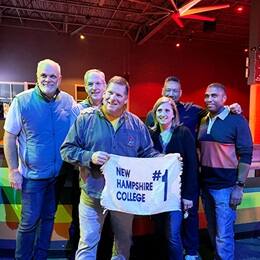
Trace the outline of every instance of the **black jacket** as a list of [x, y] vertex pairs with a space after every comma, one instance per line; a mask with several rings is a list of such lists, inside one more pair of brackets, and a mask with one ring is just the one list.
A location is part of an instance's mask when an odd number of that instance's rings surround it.
[[[172, 153], [180, 153], [183, 159], [183, 171], [181, 179], [182, 180], [181, 193], [182, 198], [191, 200], [196, 197], [196, 194], [198, 194], [198, 167], [196, 151], [195, 141], [189, 129], [182, 125], [173, 129], [173, 133], [171, 138], [165, 150], [165, 154]], [[150, 133], [154, 144], [154, 148], [160, 152], [163, 152], [162, 139], [161, 141], [160, 130], [158, 126], [156, 130], [150, 129]]]

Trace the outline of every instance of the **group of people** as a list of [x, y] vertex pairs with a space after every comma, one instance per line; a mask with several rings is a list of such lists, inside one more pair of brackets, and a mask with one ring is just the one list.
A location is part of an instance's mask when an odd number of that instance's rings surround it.
[[[106, 84], [105, 75], [102, 71], [95, 69], [88, 70], [84, 77], [85, 86], [88, 98], [77, 105], [72, 97], [59, 89], [61, 78], [60, 64], [48, 59], [38, 63], [37, 72], [37, 82], [35, 88], [18, 94], [13, 100], [5, 122], [4, 149], [9, 171], [10, 186], [21, 191], [21, 202], [22, 206], [21, 219], [17, 234], [15, 258], [24, 260], [33, 259], [47, 259], [57, 203], [56, 198], [55, 185], [64, 161], [79, 169], [81, 191], [79, 205], [80, 238], [75, 258], [79, 260], [96, 259], [98, 244], [100, 240], [102, 228], [107, 213], [100, 204], [100, 197], [105, 181], [100, 168], [108, 160], [111, 154], [133, 157], [154, 157], [169, 153], [180, 153], [183, 161], [183, 172], [181, 178], [181, 195], [182, 209], [170, 212], [164, 212], [152, 216], [158, 237], [158, 251], [165, 247], [165, 259], [183, 259], [185, 251], [185, 259], [198, 259], [199, 238], [198, 201], [200, 190], [208, 224], [208, 230], [215, 252], [215, 259], [234, 259], [234, 227], [236, 207], [241, 203], [245, 181], [250, 167], [253, 145], [248, 123], [241, 114], [240, 105], [225, 106], [227, 95], [225, 86], [214, 82], [206, 88], [205, 97], [206, 110], [191, 103], [182, 103], [180, 99], [182, 92], [180, 81], [177, 77], [167, 77], [162, 90], [162, 97], [157, 100], [152, 110], [147, 116], [146, 125], [135, 115], [127, 111], [129, 84], [123, 77], [114, 76]], [[129, 259], [132, 236], [132, 224], [134, 215], [117, 211], [110, 211], [110, 220], [114, 235], [112, 260]], [[199, 160], [196, 150], [196, 143], [199, 151]]]

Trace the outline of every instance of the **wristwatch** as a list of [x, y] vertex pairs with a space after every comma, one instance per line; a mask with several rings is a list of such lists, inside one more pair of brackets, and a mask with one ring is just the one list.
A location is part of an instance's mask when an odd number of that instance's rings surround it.
[[240, 181], [236, 181], [236, 185], [242, 188], [244, 188], [245, 184], [244, 182]]

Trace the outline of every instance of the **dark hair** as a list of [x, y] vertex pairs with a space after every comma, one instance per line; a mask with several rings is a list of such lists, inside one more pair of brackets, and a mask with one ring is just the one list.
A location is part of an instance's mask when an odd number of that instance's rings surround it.
[[166, 78], [164, 82], [164, 84], [165, 84], [170, 81], [172, 81], [180, 83], [180, 79], [178, 77], [174, 76], [170, 76]]
[[164, 97], [160, 97], [155, 103], [152, 110], [153, 115], [154, 119], [154, 127], [152, 128], [157, 128], [159, 123], [158, 122], [156, 118], [156, 112], [159, 106], [164, 103], [169, 103], [171, 105], [173, 112], [174, 116], [173, 120], [172, 124], [173, 123], [172, 127], [174, 128], [180, 125], [179, 114], [178, 110], [177, 109], [176, 105], [173, 99], [172, 98]]
[[115, 76], [113, 77], [109, 80], [108, 85], [111, 83], [114, 83], [125, 86], [125, 90], [127, 96], [129, 92], [129, 87], [130, 89], [128, 81], [124, 78], [120, 76]]
[[222, 84], [217, 82], [213, 82], [215, 83], [211, 83], [210, 86], [209, 84], [207, 88], [213, 87], [217, 88], [222, 89], [225, 94], [226, 94], [226, 87]]

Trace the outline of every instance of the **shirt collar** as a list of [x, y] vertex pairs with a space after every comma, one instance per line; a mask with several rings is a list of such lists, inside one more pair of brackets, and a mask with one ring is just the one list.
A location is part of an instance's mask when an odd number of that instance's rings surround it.
[[60, 90], [58, 89], [56, 90], [55, 95], [51, 98], [50, 98], [45, 94], [42, 92], [37, 83], [35, 87], [37, 93], [47, 102], [51, 102], [52, 100], [55, 101], [57, 97], [60, 92]]
[[[225, 106], [223, 111], [215, 116], [214, 115], [214, 119], [218, 118], [222, 120], [224, 120], [228, 115], [230, 111], [228, 107], [226, 106]], [[210, 118], [210, 113], [209, 114], [208, 112], [207, 117]], [[211, 119], [213, 119], [212, 117]]]
[[[119, 123], [123, 121], [123, 120], [127, 120], [128, 119], [128, 115], [127, 111], [124, 111], [120, 117], [119, 122]], [[100, 116], [105, 118], [105, 115], [102, 109], [102, 105], [101, 107], [97, 109], [98, 113]]]

